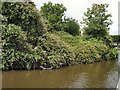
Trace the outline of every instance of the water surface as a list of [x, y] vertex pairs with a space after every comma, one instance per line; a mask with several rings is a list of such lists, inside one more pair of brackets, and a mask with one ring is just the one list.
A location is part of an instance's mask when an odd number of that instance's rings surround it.
[[56, 70], [42, 70], [24, 71], [7, 71], [2, 73], [3, 76], [2, 77], [3, 85], [2, 83], [3, 88], [115, 88], [117, 84], [118, 78], [117, 64], [117, 60], [112, 60], [114, 61], [109, 61], [99, 62], [92, 64], [76, 65], [68, 67], [64, 67]]

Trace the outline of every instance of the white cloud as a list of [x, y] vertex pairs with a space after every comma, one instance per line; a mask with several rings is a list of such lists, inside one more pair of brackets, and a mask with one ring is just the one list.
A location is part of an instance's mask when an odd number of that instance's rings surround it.
[[111, 28], [110, 30], [110, 34], [118, 34], [118, 4], [119, 0], [31, 0], [34, 1], [38, 9], [39, 8], [44, 5], [42, 4], [45, 3], [49, 1], [51, 1], [53, 3], [60, 3], [64, 5], [67, 9], [67, 13], [66, 11], [65, 14], [66, 16], [74, 18], [80, 21], [81, 21], [83, 16], [84, 16], [84, 12], [86, 12], [87, 8], [90, 8], [91, 7], [93, 3], [108, 3], [109, 5], [108, 12], [112, 14], [112, 17], [111, 18], [113, 22], [112, 26], [109, 28]]

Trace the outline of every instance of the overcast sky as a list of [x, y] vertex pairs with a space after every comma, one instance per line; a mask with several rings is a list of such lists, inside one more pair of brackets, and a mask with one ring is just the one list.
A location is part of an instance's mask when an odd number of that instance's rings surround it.
[[108, 12], [112, 14], [111, 21], [112, 19], [113, 23], [110, 30], [110, 34], [114, 35], [118, 34], [118, 4], [119, 0], [32, 0], [36, 5], [36, 6], [39, 10], [42, 5], [43, 7], [43, 3], [48, 3], [46, 2], [51, 1], [53, 3], [59, 3], [64, 5], [67, 9], [67, 12], [66, 10], [65, 14], [67, 17], [71, 17], [79, 21], [82, 21], [82, 17], [84, 16], [84, 12], [85, 12], [88, 10], [86, 9], [91, 7], [93, 3], [98, 3], [96, 4], [101, 3], [107, 3], [109, 4], [108, 11]]

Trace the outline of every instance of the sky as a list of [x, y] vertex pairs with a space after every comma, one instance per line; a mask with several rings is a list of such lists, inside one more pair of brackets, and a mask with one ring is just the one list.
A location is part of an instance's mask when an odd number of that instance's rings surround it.
[[85, 12], [88, 10], [86, 9], [92, 7], [93, 2], [94, 3], [98, 4], [101, 3], [105, 3], [109, 4], [109, 7], [107, 9], [109, 14], [110, 12], [112, 15], [112, 17], [110, 18], [113, 22], [113, 23], [110, 27], [110, 34], [113, 35], [118, 35], [118, 4], [119, 0], [32, 0], [35, 4], [38, 9], [40, 9], [41, 6], [43, 6], [43, 3], [48, 3], [46, 2], [50, 1], [55, 4], [55, 3], [59, 3], [64, 5], [67, 9], [66, 13], [65, 11], [65, 16], [76, 19], [77, 20], [80, 22], [82, 21], [82, 17], [84, 17], [84, 12]]

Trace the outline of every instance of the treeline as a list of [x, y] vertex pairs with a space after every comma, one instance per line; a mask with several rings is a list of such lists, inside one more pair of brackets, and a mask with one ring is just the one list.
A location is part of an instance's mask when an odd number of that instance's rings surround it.
[[81, 29], [84, 31], [82, 36], [81, 37], [81, 32], [80, 25], [76, 19], [65, 17], [65, 12], [67, 9], [61, 4], [54, 4], [50, 2], [46, 3], [38, 10], [33, 2], [3, 2], [0, 6], [2, 10], [1, 14], [0, 15], [0, 19], [2, 22], [1, 28], [2, 50], [2, 62], [0, 66], [3, 70], [14, 70], [23, 69], [27, 70], [36, 69], [53, 69], [58, 68], [64, 66], [68, 66], [76, 64], [84, 64], [91, 63], [104, 60], [109, 60], [116, 59], [117, 57], [117, 49], [112, 47], [112, 39], [110, 35], [109, 34], [109, 26], [113, 23], [109, 19], [110, 16], [111, 18], [111, 14], [107, 14], [107, 10], [108, 4], [95, 4], [90, 8], [88, 8], [86, 13], [84, 13], [85, 17], [84, 17], [82, 22], [85, 26]]
[[51, 31], [55, 30], [56, 31], [64, 31], [69, 33], [70, 34], [75, 36], [76, 35], [80, 35], [81, 31], [80, 33], [80, 29], [78, 21], [72, 18], [69, 18], [65, 16], [65, 12], [67, 9], [61, 4], [54, 4], [50, 2], [46, 3], [45, 2], [44, 6], [41, 7], [40, 12], [44, 18], [46, 18], [49, 22], [50, 26], [52, 27], [51, 30]]

